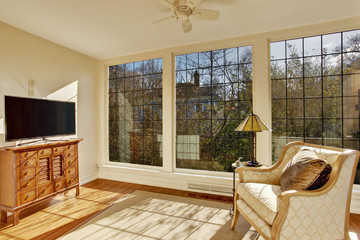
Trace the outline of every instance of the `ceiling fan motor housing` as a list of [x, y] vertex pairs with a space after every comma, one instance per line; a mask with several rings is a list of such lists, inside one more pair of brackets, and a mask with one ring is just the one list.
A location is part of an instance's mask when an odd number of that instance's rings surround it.
[[176, 7], [175, 11], [174, 9], [175, 14], [179, 20], [188, 20], [189, 16], [193, 13], [193, 9], [192, 9], [187, 5], [186, 4], [186, 0], [175, 0], [174, 3], [174, 4]]

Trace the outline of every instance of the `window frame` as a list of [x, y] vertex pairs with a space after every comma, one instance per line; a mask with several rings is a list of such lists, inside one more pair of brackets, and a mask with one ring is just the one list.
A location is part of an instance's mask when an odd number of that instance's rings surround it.
[[[335, 118], [341, 120], [340, 140], [341, 144], [340, 148], [350, 148], [346, 146], [346, 142], [359, 142], [360, 140], [345, 139], [347, 134], [343, 131], [345, 130], [344, 120], [354, 119], [360, 121], [360, 118], [353, 118], [345, 117], [344, 107], [343, 103], [345, 98], [358, 96], [359, 95], [348, 94], [344, 95], [343, 85], [344, 85], [343, 79], [347, 76], [360, 75], [360, 71], [350, 74], [344, 71], [345, 67], [343, 64], [343, 56], [354, 51], [351, 52], [344, 50], [344, 33], [356, 31], [360, 31], [359, 27], [352, 28], [338, 31], [318, 32], [311, 34], [296, 36], [290, 38], [286, 38], [269, 39], [269, 50], [271, 53], [271, 44], [284, 42], [284, 58], [279, 58], [271, 59], [272, 53], [269, 54], [270, 59], [269, 63], [280, 61], [285, 61], [285, 76], [280, 78], [273, 78], [272, 73], [270, 77], [271, 85], [273, 85], [275, 81], [285, 80], [286, 84], [289, 79], [292, 80], [297, 78], [287, 77], [286, 61], [296, 59], [302, 59], [302, 76], [298, 77], [304, 85], [306, 80], [313, 78], [321, 78], [321, 96], [317, 97], [317, 98], [321, 99], [321, 117], [316, 118], [321, 121], [322, 130], [320, 139], [321, 143], [314, 143], [322, 145], [326, 143], [326, 137], [324, 135], [324, 122], [327, 119], [332, 119], [335, 117], [324, 117], [324, 99], [335, 98], [340, 100], [341, 104], [340, 108], [341, 116]], [[330, 74], [330, 75], [324, 73], [324, 62], [325, 56], [340, 55], [341, 57], [341, 69], [339, 73]], [[338, 77], [340, 82], [340, 94], [337, 96], [324, 96], [324, 88], [323, 81], [328, 77]], [[325, 47], [323, 38], [327, 36], [335, 35], [340, 34], [340, 52], [336, 52], [324, 53], [323, 47]], [[308, 58], [312, 58], [315, 57], [319, 57], [321, 66], [320, 75], [314, 76], [307, 76], [305, 70], [305, 65], [304, 61]], [[320, 37], [320, 53], [308, 55], [305, 51], [305, 39]], [[302, 54], [296, 58], [288, 58], [287, 53], [288, 49], [287, 44], [288, 41], [293, 41], [295, 40], [301, 40]], [[309, 98], [305, 97], [305, 88], [303, 84], [303, 96], [298, 98], [303, 101], [303, 114], [301, 118], [304, 125], [309, 117], [306, 117], [306, 110], [305, 108], [306, 102]], [[293, 138], [302, 141], [311, 143], [311, 141], [318, 138], [305, 135], [305, 125], [302, 127], [303, 131], [303, 136], [294, 136]], [[274, 100], [284, 99], [287, 106], [288, 99], [294, 99], [296, 98], [286, 96], [281, 98], [274, 98], [272, 92], [271, 97], [272, 105]], [[289, 142], [288, 138], [292, 138], [288, 133], [284, 138], [277, 137], [280, 139], [284, 139], [285, 142]], [[289, 119], [286, 114], [282, 119], [286, 120], [286, 130]], [[273, 161], [276, 161], [277, 155], [273, 152], [272, 157]], [[272, 142], [274, 148], [274, 136], [272, 136]], [[273, 121], [274, 117], [272, 114], [272, 123]], [[281, 119], [280, 116], [276, 119]], [[270, 91], [273, 91], [271, 87]]]
[[[227, 64], [225, 63], [218, 66], [227, 67], [235, 65], [237, 66], [237, 68], [241, 65], [251, 65], [251, 100], [242, 101], [238, 100], [238, 102], [249, 102], [252, 110], [254, 107], [253, 95], [254, 90], [253, 77], [254, 52], [254, 43], [249, 43], [247, 44], [239, 44], [225, 47], [204, 49], [192, 51], [180, 52], [174, 54], [174, 61], [175, 65], [174, 68], [174, 72], [175, 76], [173, 80], [174, 83], [173, 90], [175, 92], [174, 97], [175, 101], [174, 110], [176, 113], [177, 109], [177, 101], [176, 97], [177, 85], [176, 73], [179, 71], [183, 71], [187, 73], [190, 70], [196, 70], [208, 68], [199, 66], [197, 68], [193, 68], [189, 69], [189, 68], [178, 70], [176, 64], [177, 62], [176, 57], [181, 56], [197, 54], [199, 58], [199, 54], [203, 54], [207, 52], [216, 52], [221, 51], [225, 54], [225, 50], [236, 48], [238, 54], [237, 57], [241, 56], [239, 55], [239, 49], [243, 47], [246, 48], [250, 48], [251, 52], [251, 61], [247, 62], [239, 63], [239, 60], [235, 63], [231, 64]], [[182, 173], [191, 173], [204, 175], [221, 176], [228, 176], [232, 172], [222, 171], [216, 171], [196, 169], [184, 168], [177, 167], [176, 165], [177, 157], [176, 159], [177, 150], [175, 147], [175, 151], [174, 166], [175, 166], [174, 171]], [[176, 131], [177, 125], [176, 120], [177, 122], [177, 117], [175, 117], [175, 139], [177, 138]], [[245, 81], [240, 80], [235, 83], [244, 83]], [[229, 102], [222, 99], [220, 102]], [[239, 124], [243, 119], [238, 119]], [[237, 161], [234, 157], [233, 162]], [[191, 122], [191, 119], [186, 119]], [[242, 116], [245, 118], [247, 115]], [[218, 101], [212, 101], [215, 103]], [[234, 132], [235, 134], [235, 127]]]
[[[163, 54], [147, 54], [146, 56], [140, 55], [135, 55], [131, 57], [126, 57], [119, 59], [113, 59], [106, 62], [103, 66], [104, 78], [106, 79], [104, 88], [106, 92], [105, 97], [105, 109], [104, 113], [105, 115], [104, 120], [105, 126], [104, 130], [105, 134], [104, 139], [106, 149], [104, 152], [104, 161], [105, 165], [120, 167], [124, 167], [128, 169], [142, 169], [146, 171], [150, 170], [151, 171], [158, 171], [164, 169], [164, 161], [162, 158], [162, 166], [157, 166], [131, 163], [110, 161], [109, 146], [110, 148], [109, 135], [109, 84], [110, 80], [109, 67], [119, 65], [138, 62], [154, 60], [155, 59], [162, 59], [162, 94], [164, 94], [164, 58], [167, 57]], [[163, 132], [163, 123], [164, 121], [162, 116], [162, 130]], [[163, 106], [165, 100], [162, 100], [162, 106]], [[164, 110], [162, 107], [162, 115]]]

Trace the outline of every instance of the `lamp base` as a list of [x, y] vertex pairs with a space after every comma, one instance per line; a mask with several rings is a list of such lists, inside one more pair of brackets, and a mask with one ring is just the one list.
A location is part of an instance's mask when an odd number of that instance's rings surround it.
[[246, 166], [249, 167], [258, 167], [262, 166], [262, 164], [256, 161], [251, 161], [247, 162]]

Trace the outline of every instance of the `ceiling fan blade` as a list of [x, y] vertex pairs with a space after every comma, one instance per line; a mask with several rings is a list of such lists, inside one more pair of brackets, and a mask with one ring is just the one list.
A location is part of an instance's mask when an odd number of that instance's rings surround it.
[[203, 0], [187, 0], [187, 4], [185, 5], [187, 5], [191, 8], [193, 9]]
[[177, 18], [174, 16], [167, 16], [162, 18], [161, 18], [152, 22], [154, 24], [164, 21], [169, 20], [167, 19]]
[[171, 1], [167, 0], [158, 0], [159, 2], [168, 7], [172, 9], [173, 10], [177, 9], [176, 8]]
[[182, 26], [184, 33], [187, 33], [191, 31], [192, 29], [192, 25], [189, 19], [182, 21]]
[[220, 15], [220, 12], [216, 10], [202, 9], [203, 10], [198, 10], [193, 13], [197, 18], [204, 20], [218, 20]]

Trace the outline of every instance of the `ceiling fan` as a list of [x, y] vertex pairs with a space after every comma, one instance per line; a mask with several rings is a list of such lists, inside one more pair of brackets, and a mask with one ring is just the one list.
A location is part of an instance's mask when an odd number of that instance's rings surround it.
[[164, 5], [169, 7], [173, 11], [173, 15], [162, 18], [153, 22], [154, 23], [160, 22], [169, 19], [174, 18], [178, 21], [181, 21], [183, 31], [186, 33], [190, 32], [192, 29], [192, 25], [190, 20], [190, 16], [194, 16], [202, 20], [216, 20], [220, 17], [220, 12], [216, 10], [205, 9], [197, 10], [196, 7], [203, 0], [176, 0], [172, 1], [168, 0], [158, 0]]

